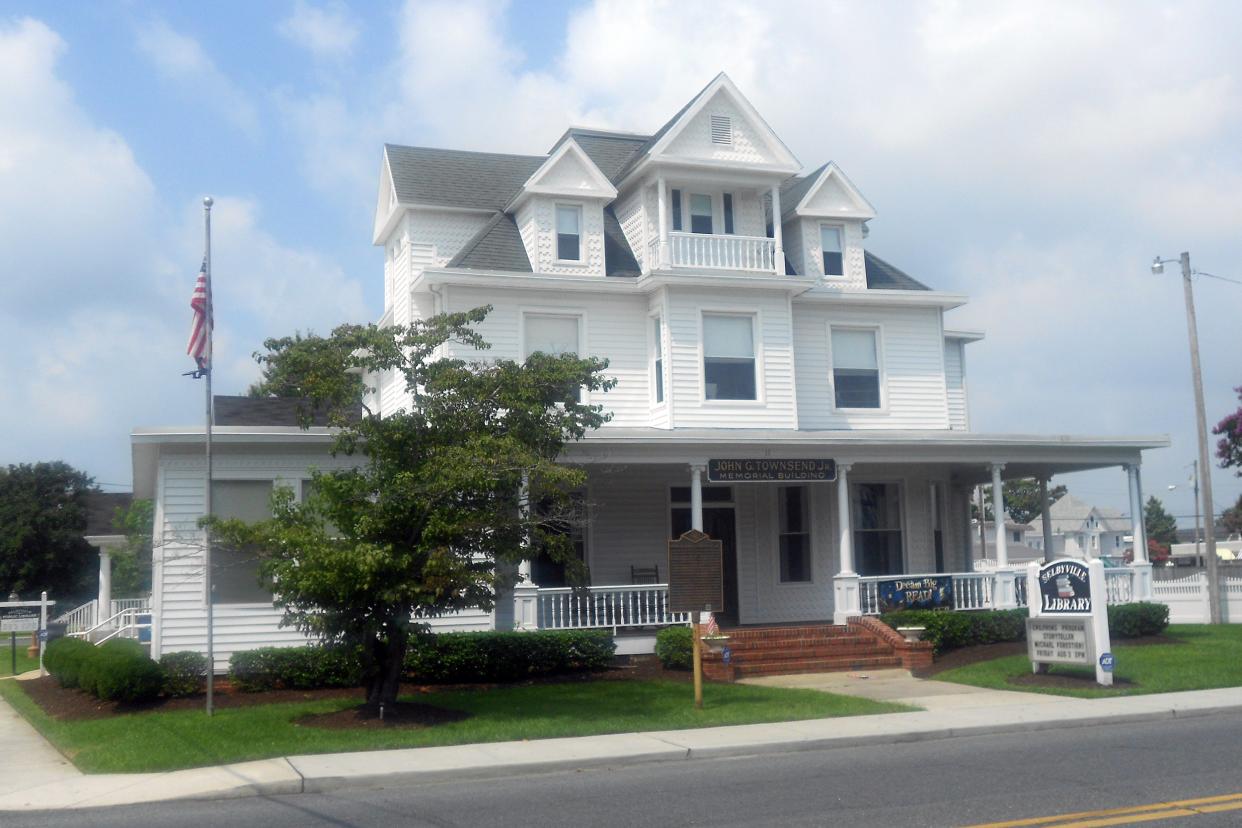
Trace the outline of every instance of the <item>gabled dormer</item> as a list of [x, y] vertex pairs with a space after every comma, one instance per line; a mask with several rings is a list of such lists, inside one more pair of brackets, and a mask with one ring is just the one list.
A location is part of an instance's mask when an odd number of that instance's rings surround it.
[[783, 188], [781, 203], [781, 223], [784, 229], [786, 255], [793, 270], [800, 274], [822, 279], [824, 284], [848, 288], [867, 289], [867, 277], [863, 243], [865, 222], [875, 217], [875, 209], [835, 163], [829, 162], [807, 176], [788, 181]]
[[605, 276], [605, 206], [616, 198], [618, 191], [572, 137], [561, 143], [540, 167], [533, 173], [504, 210], [513, 215], [534, 272]]

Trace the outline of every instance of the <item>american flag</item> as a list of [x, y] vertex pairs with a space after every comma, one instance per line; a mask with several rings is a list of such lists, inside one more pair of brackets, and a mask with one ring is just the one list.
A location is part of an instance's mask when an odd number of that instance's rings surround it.
[[211, 357], [210, 348], [210, 332], [213, 325], [211, 302], [208, 284], [207, 263], [205, 258], [198, 275], [190, 304], [193, 311], [192, 329], [186, 353], [194, 358], [200, 371], [208, 369]]

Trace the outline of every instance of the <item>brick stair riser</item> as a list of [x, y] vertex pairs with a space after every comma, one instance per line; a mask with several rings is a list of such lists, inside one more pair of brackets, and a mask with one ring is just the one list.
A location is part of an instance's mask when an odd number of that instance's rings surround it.
[[729, 641], [728, 644], [734, 652], [743, 652], [779, 649], [798, 649], [814, 647], [850, 647], [862, 644], [869, 645], [877, 643], [875, 636], [843, 636], [838, 638], [816, 639], [812, 638], [798, 639], [778, 639], [767, 641], [760, 641], [754, 640], [738, 642]]
[[800, 660], [849, 659], [881, 657], [887, 658], [900, 657], [890, 648], [874, 646], [849, 649], [824, 649], [808, 651], [769, 651], [748, 653], [743, 656], [734, 653], [730, 660], [738, 665], [757, 663], [765, 663]]
[[886, 658], [868, 658], [853, 660], [813, 660], [805, 662], [776, 662], [746, 665], [740, 664], [734, 666], [735, 676], [742, 677], [827, 672], [841, 672], [897, 668], [901, 667], [901, 659], [896, 656]]

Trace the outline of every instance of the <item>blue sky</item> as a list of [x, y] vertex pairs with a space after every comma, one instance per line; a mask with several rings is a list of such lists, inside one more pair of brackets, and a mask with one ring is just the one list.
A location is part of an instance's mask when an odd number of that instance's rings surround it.
[[[0, 454], [0, 463], [64, 458], [114, 488], [130, 482], [128, 432], [136, 424], [197, 423], [202, 390], [183, 377], [188, 297], [201, 252], [201, 197], [216, 197], [217, 389], [239, 393], [257, 373], [250, 356], [266, 337], [379, 317], [382, 299], [381, 256], [369, 243], [381, 144], [387, 142], [538, 153], [570, 123], [652, 131], [721, 68], [729, 73], [808, 169], [834, 159], [877, 207], [870, 247], [932, 286], [973, 296], [949, 323], [988, 332], [968, 353], [974, 429], [993, 433], [1170, 434], [1175, 447], [1148, 456], [1143, 483], [1182, 516], [1193, 511], [1189, 496], [1165, 487], [1184, 480], [1195, 450], [1182, 294], [1176, 275], [1151, 276], [1149, 258], [1189, 250], [1201, 270], [1242, 279], [1242, 81], [1235, 46], [1242, 34], [1242, 15], [1235, 3], [1045, 3], [621, 2], [284, 2], [150, 3], [100, 2], [0, 2]], [[1210, 420], [1230, 411], [1242, 371], [1237, 335], [1242, 286], [1203, 277], [1196, 282]], [[1065, 478], [1083, 498], [1126, 509], [1124, 476], [1118, 471]], [[1238, 477], [1216, 470], [1217, 503], [1228, 506], [1242, 491]]]

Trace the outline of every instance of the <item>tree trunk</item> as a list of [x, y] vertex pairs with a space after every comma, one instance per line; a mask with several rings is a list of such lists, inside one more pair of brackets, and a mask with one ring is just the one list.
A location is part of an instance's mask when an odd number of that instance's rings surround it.
[[392, 705], [397, 701], [409, 636], [406, 628], [396, 627], [390, 633], [386, 641], [377, 640], [372, 643], [372, 650], [376, 669], [372, 676], [368, 687], [367, 702], [368, 706], [376, 707], [381, 704]]

